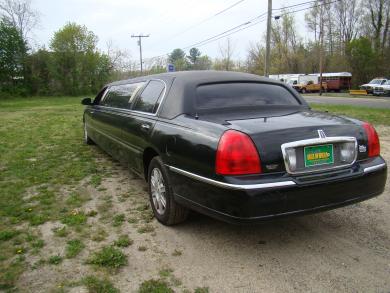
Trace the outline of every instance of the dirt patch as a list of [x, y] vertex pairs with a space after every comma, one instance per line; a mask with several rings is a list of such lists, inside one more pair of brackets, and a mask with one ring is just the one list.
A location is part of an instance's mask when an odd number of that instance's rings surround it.
[[[38, 228], [45, 243], [44, 251], [49, 255], [56, 254], [63, 255], [67, 239], [81, 238], [86, 247], [76, 259], [65, 259], [58, 265], [46, 264], [35, 269], [28, 270], [21, 276], [18, 286], [32, 292], [45, 292], [59, 288], [73, 292], [87, 292], [85, 287], [78, 285], [70, 285], [70, 281], [77, 282], [83, 276], [97, 273], [109, 277], [114, 285], [123, 292], [135, 292], [144, 280], [161, 278], [163, 269], [176, 292], [193, 290], [197, 287], [208, 287], [211, 292], [300, 292], [304, 291], [319, 292], [390, 292], [390, 185], [381, 196], [355, 205], [314, 215], [279, 220], [251, 226], [236, 226], [223, 223], [194, 213], [186, 223], [173, 227], [161, 226], [155, 219], [151, 220], [145, 181], [137, 178], [107, 156], [100, 159], [100, 163], [110, 165], [110, 175], [103, 178], [101, 184], [95, 188], [85, 180], [77, 188], [91, 198], [79, 209], [88, 214], [96, 210], [96, 215], [88, 217], [87, 223], [78, 231], [73, 231], [64, 239], [53, 234], [53, 228], [64, 226], [60, 223], [46, 223]], [[103, 246], [112, 245], [120, 235], [127, 235], [134, 243], [121, 249], [128, 258], [128, 265], [113, 273], [86, 264], [89, 255]], [[382, 144], [382, 154], [386, 160], [390, 161], [390, 127], [378, 127]], [[124, 214], [124, 221], [114, 216]], [[39, 259], [35, 256], [31, 265]]]

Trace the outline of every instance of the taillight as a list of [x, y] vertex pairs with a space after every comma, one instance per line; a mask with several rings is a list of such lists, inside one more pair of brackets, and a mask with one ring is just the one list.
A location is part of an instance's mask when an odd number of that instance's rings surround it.
[[222, 136], [219, 142], [216, 157], [216, 173], [223, 175], [235, 175], [254, 174], [262, 172], [260, 159], [256, 148], [253, 142], [249, 136], [241, 132], [233, 130], [227, 130]]
[[374, 127], [370, 124], [366, 122], [364, 122], [363, 125], [364, 128], [368, 139], [368, 156], [371, 157], [379, 156], [380, 154], [380, 144], [378, 135]]

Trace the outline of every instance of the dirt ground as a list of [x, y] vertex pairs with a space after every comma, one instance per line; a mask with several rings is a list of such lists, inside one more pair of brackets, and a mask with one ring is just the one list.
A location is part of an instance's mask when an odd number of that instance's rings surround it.
[[[173, 227], [161, 226], [154, 218], [150, 224], [155, 230], [149, 233], [139, 233], [140, 224], [127, 222], [132, 216], [135, 207], [148, 202], [146, 185], [142, 180], [137, 179], [121, 166], [113, 163], [108, 156], [102, 155], [102, 164], [109, 162], [113, 165], [112, 176], [103, 180], [101, 189], [80, 184], [92, 198], [83, 208], [87, 211], [96, 208], [108, 197], [112, 197], [110, 214], [125, 213], [127, 219], [120, 228], [115, 228], [96, 217], [88, 220], [92, 230], [102, 228], [108, 232], [106, 239], [100, 242], [88, 240], [81, 256], [76, 259], [68, 259], [58, 266], [44, 266], [38, 269], [26, 271], [19, 280], [19, 288], [27, 288], [31, 292], [45, 292], [60, 288], [65, 280], [74, 280], [90, 272], [100, 273], [84, 263], [90, 252], [114, 241], [117, 234], [128, 234], [135, 244], [123, 249], [128, 258], [128, 265], [109, 277], [113, 284], [123, 292], [135, 292], [144, 280], [160, 278], [159, 271], [172, 269], [169, 278], [175, 292], [181, 292], [199, 287], [208, 287], [211, 292], [390, 292], [390, 191], [388, 183], [385, 191], [381, 196], [358, 204], [335, 210], [307, 216], [284, 219], [251, 226], [236, 226], [217, 221], [201, 215], [194, 214], [183, 224]], [[45, 249], [48, 254], [59, 253], [64, 250], [66, 240], [53, 236], [52, 227], [61, 226], [61, 223], [46, 223], [39, 228], [46, 243]], [[386, 160], [390, 162], [390, 127], [378, 127], [381, 137], [382, 153]], [[64, 291], [77, 292], [86, 292], [84, 287], [64, 287]], [[134, 196], [123, 201], [120, 196], [131, 191]], [[146, 251], [140, 251], [139, 246], [145, 246]]]

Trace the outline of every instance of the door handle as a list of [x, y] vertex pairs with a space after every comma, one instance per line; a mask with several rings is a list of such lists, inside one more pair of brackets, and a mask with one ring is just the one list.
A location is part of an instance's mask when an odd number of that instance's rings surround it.
[[143, 130], [149, 130], [150, 129], [150, 125], [146, 124], [142, 124], [141, 127]]

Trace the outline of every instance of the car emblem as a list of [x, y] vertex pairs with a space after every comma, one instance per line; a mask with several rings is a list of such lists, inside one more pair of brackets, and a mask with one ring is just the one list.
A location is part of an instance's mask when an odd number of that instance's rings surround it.
[[320, 138], [326, 138], [326, 135], [324, 131], [322, 130], [317, 130], [319, 137]]
[[364, 145], [359, 145], [359, 152], [363, 153], [367, 151], [367, 147]]

